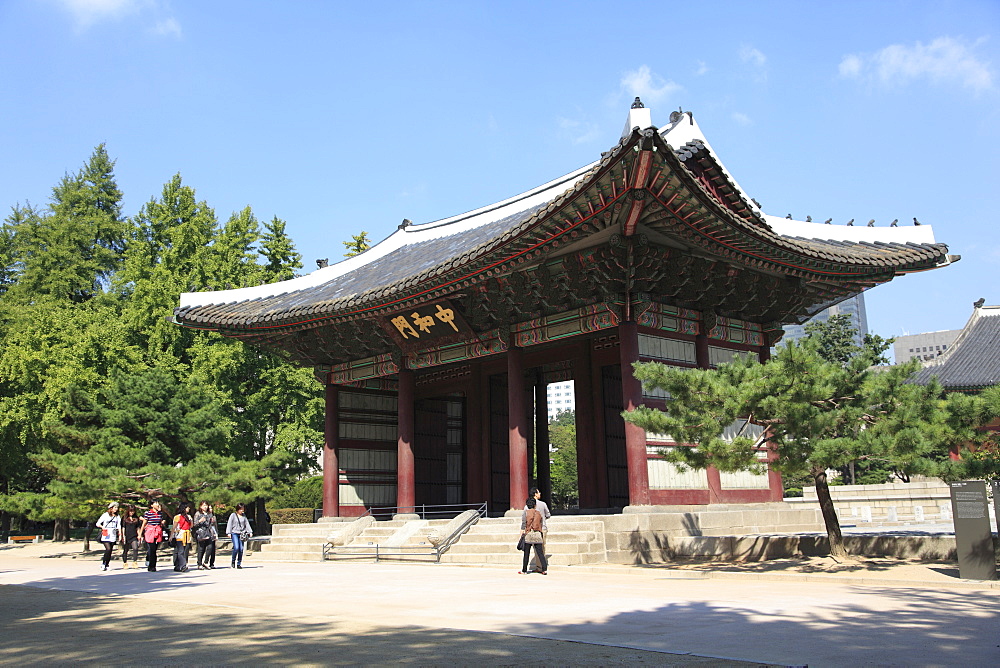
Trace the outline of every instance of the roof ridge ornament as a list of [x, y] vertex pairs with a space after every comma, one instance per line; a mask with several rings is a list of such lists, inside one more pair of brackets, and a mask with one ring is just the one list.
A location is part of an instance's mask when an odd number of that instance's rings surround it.
[[640, 109], [644, 108], [644, 104], [641, 101], [639, 96], [636, 96], [631, 106], [631, 109]]

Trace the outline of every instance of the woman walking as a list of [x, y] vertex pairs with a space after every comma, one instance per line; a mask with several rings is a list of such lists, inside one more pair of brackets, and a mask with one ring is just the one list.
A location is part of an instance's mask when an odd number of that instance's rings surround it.
[[239, 502], [236, 507], [235, 512], [230, 515], [227, 525], [226, 531], [232, 541], [232, 568], [241, 569], [242, 558], [245, 550], [246, 542], [252, 535], [249, 521], [245, 516], [245, 504]]
[[216, 519], [210, 505], [207, 501], [202, 501], [199, 505], [199, 510], [194, 514], [193, 530], [197, 548], [197, 566], [198, 570], [214, 568], [216, 541], [218, 537]]
[[190, 503], [184, 502], [173, 521], [174, 551], [174, 570], [178, 572], [189, 572], [187, 563], [191, 541], [191, 529], [193, 522], [191, 514], [192, 507]]
[[162, 511], [160, 502], [154, 499], [149, 510], [143, 515], [140, 530], [140, 534], [147, 545], [147, 571], [156, 573], [157, 551], [159, 544], [163, 542], [163, 531], [168, 521], [168, 516]]
[[103, 513], [95, 525], [101, 529], [100, 541], [103, 545], [105, 550], [102, 559], [102, 571], [108, 571], [114, 546], [118, 541], [119, 535], [121, 528], [121, 519], [118, 514], [119, 506], [118, 502], [113, 502], [108, 505], [105, 513]]
[[526, 506], [522, 518], [522, 535], [525, 541], [523, 549], [523, 557], [522, 568], [519, 574], [527, 574], [531, 547], [534, 546], [536, 558], [540, 568], [537, 572], [542, 575], [547, 575], [547, 562], [544, 552], [544, 546], [542, 532], [542, 515], [536, 508], [537, 500], [533, 497], [529, 497], [526, 502]]
[[122, 556], [123, 562], [123, 568], [129, 568], [129, 555], [131, 552], [132, 558], [131, 568], [136, 568], [139, 551], [140, 539], [140, 534], [139, 529], [141, 521], [137, 514], [135, 506], [130, 504], [125, 509], [125, 513], [122, 518], [122, 534], [121, 541], [123, 548]]

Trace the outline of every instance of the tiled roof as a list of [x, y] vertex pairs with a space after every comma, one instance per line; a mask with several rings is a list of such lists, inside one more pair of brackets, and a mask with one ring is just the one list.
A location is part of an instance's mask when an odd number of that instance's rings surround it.
[[925, 384], [934, 376], [948, 390], [977, 390], [1000, 384], [1000, 306], [983, 306], [975, 309], [972, 316], [956, 340], [944, 354], [925, 364], [916, 377], [916, 382]]
[[[596, 192], [602, 204], [608, 194], [619, 208], [629, 189], [623, 182], [637, 151], [660, 151], [653, 183], [662, 175], [686, 193], [680, 200], [700, 211], [698, 216], [665, 218], [679, 227], [662, 229], [666, 234], [682, 234], [686, 240], [701, 246], [704, 252], [758, 267], [839, 284], [844, 289], [857, 291], [891, 279], [895, 274], [932, 268], [948, 261], [945, 244], [881, 241], [844, 241], [836, 239], [811, 239], [778, 234], [718, 162], [691, 118], [690, 123], [678, 122], [685, 143], [671, 151], [672, 127], [662, 131], [637, 129], [627, 135], [599, 161], [509, 200], [452, 219], [403, 228], [361, 255], [293, 280], [254, 288], [182, 295], [180, 308], [175, 310], [175, 321], [189, 326], [244, 331], [262, 328], [296, 326], [331, 317], [355, 317], [363, 311], [380, 308], [448, 286], [460, 280], [478, 280], [510, 257], [516, 244], [535, 243], [541, 251], [549, 240], [561, 235], [544, 231], [565, 229], [569, 222], [583, 220], [586, 205], [592, 209]], [[883, 239], [895, 239], [903, 230], [883, 228]], [[617, 175], [612, 186], [609, 169]], [[659, 211], [671, 208], [662, 203]]]

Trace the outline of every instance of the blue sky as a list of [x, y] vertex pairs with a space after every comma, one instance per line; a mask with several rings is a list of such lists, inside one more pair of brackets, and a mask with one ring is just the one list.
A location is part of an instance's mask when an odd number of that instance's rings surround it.
[[96, 144], [106, 142], [130, 216], [177, 172], [223, 218], [249, 204], [261, 220], [282, 217], [311, 271], [317, 258], [340, 259], [343, 240], [363, 229], [376, 241], [389, 235], [403, 218], [425, 223], [501, 200], [585, 165], [617, 142], [632, 98], [640, 94], [658, 126], [679, 106], [691, 111], [729, 171], [769, 214], [845, 222], [920, 218], [962, 261], [945, 269], [900, 278], [866, 293], [870, 329], [885, 336], [962, 327], [978, 297], [1000, 304], [996, 275], [1000, 257], [996, 205], [1000, 186], [1000, 2], [950, 2], [437, 2], [385, 3], [122, 0], [0, 0], [0, 206], [44, 202], [63, 173], [80, 168]]

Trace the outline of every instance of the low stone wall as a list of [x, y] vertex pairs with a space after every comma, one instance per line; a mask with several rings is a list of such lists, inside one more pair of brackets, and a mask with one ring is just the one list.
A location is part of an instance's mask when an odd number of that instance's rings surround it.
[[[657, 563], [683, 556], [690, 556], [689, 551], [705, 551], [709, 554], [743, 554], [745, 548], [733, 546], [734, 537], [742, 538], [748, 534], [811, 532], [823, 531], [823, 523], [819, 509], [776, 502], [739, 505], [709, 506], [660, 506], [626, 507], [621, 515], [592, 516], [603, 524], [606, 553], [611, 563]], [[761, 547], [765, 556], [769, 548]]]
[[[652, 532], [636, 532], [629, 535], [629, 545], [614, 551], [608, 550], [608, 562], [624, 564], [652, 564], [692, 558], [705, 558], [723, 561], [763, 561], [801, 556], [820, 556], [829, 554], [828, 538], [824, 535], [718, 536], [666, 536]], [[850, 555], [872, 557], [884, 557], [922, 561], [957, 561], [955, 538], [950, 535], [909, 536], [891, 535], [849, 535], [844, 537], [846, 547]], [[994, 549], [1000, 565], [1000, 539], [994, 538]]]
[[[870, 525], [886, 525], [952, 522], [952, 511], [949, 486], [942, 481], [915, 481], [917, 482], [873, 485], [839, 485], [830, 487], [831, 497], [842, 525], [853, 524], [859, 526]], [[805, 487], [801, 499], [790, 498], [785, 501], [794, 505], [818, 505], [815, 487]], [[990, 503], [991, 516], [994, 509]], [[992, 526], [996, 526], [995, 521], [991, 520]]]

